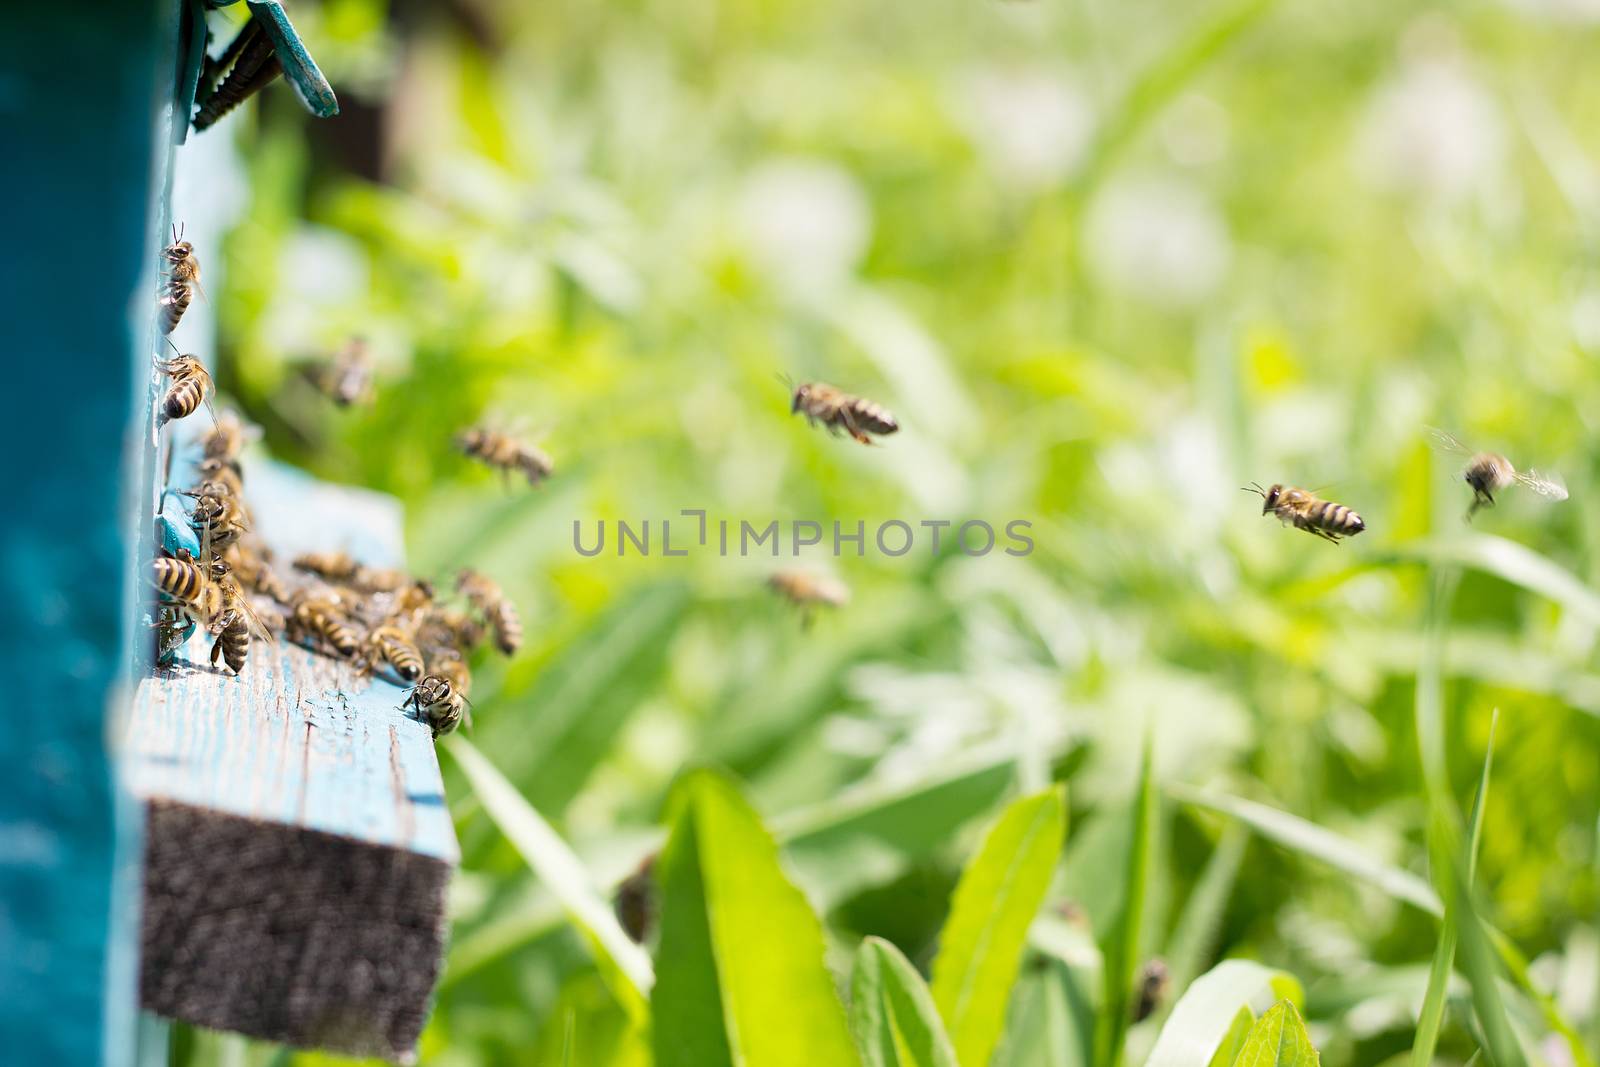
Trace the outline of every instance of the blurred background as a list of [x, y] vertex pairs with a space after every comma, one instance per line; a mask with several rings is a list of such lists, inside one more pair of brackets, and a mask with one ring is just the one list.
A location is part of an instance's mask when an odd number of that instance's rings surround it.
[[[1596, 0], [1354, 1], [1333, 11], [1297, 0], [615, 0], [301, 1], [291, 12], [345, 105], [337, 120], [312, 121], [279, 89], [201, 139], [232, 155], [231, 225], [210, 294], [221, 329], [218, 382], [281, 459], [403, 500], [412, 569], [443, 577], [469, 561], [497, 579], [522, 608], [529, 640], [519, 657], [476, 665], [474, 742], [561, 831], [604, 884], [616, 884], [651, 850], [664, 793], [685, 765], [719, 763], [743, 779], [825, 922], [841, 974], [861, 934], [886, 935], [925, 964], [961, 863], [1007, 794], [1065, 780], [1074, 827], [1052, 904], [1066, 932], [1110, 921], [1118, 826], [1147, 733], [1161, 782], [1208, 786], [1267, 802], [1350, 837], [1377, 860], [1426, 871], [1414, 690], [1433, 589], [1455, 588], [1442, 667], [1447, 756], [1457, 799], [1470, 802], [1495, 708], [1500, 713], [1479, 873], [1498, 921], [1572, 1020], [1593, 1028], [1600, 964], [1596, 875], [1600, 779], [1595, 420], [1600, 408], [1600, 83], [1590, 76], [1600, 29]], [[1254, 956], [1299, 974], [1325, 1063], [1375, 1063], [1406, 1050], [1438, 927], [1420, 913], [1189, 806], [1165, 804], [1146, 926], [1149, 952], [1169, 951], [1180, 907], [1223, 847], [1235, 871], [1228, 902], [1195, 957]], [[624, 1027], [580, 940], [445, 759], [463, 853], [446, 975], [421, 1051], [425, 1064], [559, 1064], [573, 1032], [594, 1050]], [[572, 524], [670, 518], [684, 507], [732, 520], [1031, 520], [1033, 554], [815, 554], [805, 563], [850, 585], [852, 602], [808, 625], [765, 588], [771, 558], [579, 556]], [[1466, 528], [1462, 459], [1429, 449], [1427, 424], [1565, 478], [1573, 498], [1556, 504], [1515, 488]], [[887, 405], [904, 429], [871, 450], [792, 418], [782, 375], [828, 381]], [[504, 483], [454, 452], [452, 435], [475, 421], [522, 430], [555, 458], [556, 475], [538, 491]], [[1337, 548], [1263, 518], [1250, 481], [1308, 486], [1361, 512], [1368, 531]], [[365, 336], [378, 369], [374, 406], [339, 411], [310, 389], [300, 367]], [[1020, 985], [1002, 1061], [1011, 1067], [1046, 1063], [1050, 1002], [1031, 977]], [[265, 1062], [288, 1054], [189, 1033], [191, 1061]], [[641, 1063], [635, 1046], [584, 1063]], [[1446, 1029], [1444, 1060], [1473, 1047]]]

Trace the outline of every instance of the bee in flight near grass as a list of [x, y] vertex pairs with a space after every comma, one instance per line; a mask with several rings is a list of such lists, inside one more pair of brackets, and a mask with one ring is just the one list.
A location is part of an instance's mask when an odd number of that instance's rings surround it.
[[1445, 453], [1471, 457], [1463, 473], [1463, 480], [1473, 489], [1474, 498], [1463, 520], [1469, 522], [1480, 508], [1494, 506], [1496, 493], [1516, 483], [1556, 501], [1567, 500], [1568, 492], [1558, 481], [1534, 471], [1518, 471], [1505, 456], [1494, 453], [1473, 451], [1452, 435], [1440, 429], [1428, 427], [1435, 449]]
[[803, 413], [811, 425], [822, 424], [834, 435], [842, 429], [858, 442], [867, 445], [873, 444], [871, 435], [885, 436], [896, 432], [900, 427], [893, 415], [880, 405], [865, 398], [849, 394], [824, 383], [816, 382], [793, 385], [791, 413]]
[[553, 473], [553, 460], [544, 452], [509, 435], [483, 428], [471, 428], [459, 435], [457, 444], [464, 454], [500, 471], [522, 473], [531, 486], [537, 486]]
[[172, 243], [163, 249], [162, 256], [167, 263], [166, 281], [159, 293], [162, 334], [172, 334], [192, 300], [194, 291], [199, 287], [200, 267], [191, 243], [184, 240], [175, 224]]
[[457, 590], [480, 612], [493, 634], [496, 646], [505, 655], [514, 655], [521, 645], [523, 638], [522, 624], [515, 607], [495, 582], [472, 569], [463, 569], [457, 576]]
[[[196, 356], [178, 353], [172, 360], [157, 361], [156, 367], [172, 381], [163, 398], [156, 422], [158, 428], [172, 420], [186, 417], [196, 411], [203, 402], [210, 411], [209, 395], [213, 390], [213, 383], [210, 375]], [[215, 411], [211, 411], [212, 419], [216, 421]]]
[[820, 606], [835, 608], [843, 607], [850, 600], [850, 590], [841, 582], [832, 578], [814, 575], [799, 571], [779, 571], [768, 578], [768, 586], [800, 610], [803, 626], [808, 628], [813, 620], [813, 613]]
[[371, 402], [373, 390], [372, 366], [365, 339], [357, 337], [350, 340], [327, 362], [312, 369], [311, 376], [314, 385], [338, 407], [347, 408], [358, 405], [365, 406]]
[[1336, 544], [1344, 537], [1359, 534], [1366, 528], [1363, 519], [1347, 506], [1323, 500], [1307, 490], [1275, 484], [1264, 490], [1259, 484], [1253, 483], [1242, 490], [1256, 493], [1264, 499], [1263, 514], [1273, 513], [1284, 525], [1291, 525]]
[[423, 719], [430, 727], [435, 738], [453, 731], [465, 720], [470, 728], [470, 702], [445, 678], [430, 674], [417, 683], [401, 706], [405, 708], [416, 708], [421, 714]]

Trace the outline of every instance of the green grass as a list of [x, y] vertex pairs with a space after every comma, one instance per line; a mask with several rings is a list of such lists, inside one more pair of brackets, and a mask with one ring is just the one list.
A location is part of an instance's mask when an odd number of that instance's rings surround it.
[[[1361, 0], [1332, 17], [1300, 0], [1207, 0], [1176, 15], [1154, 0], [958, 4], [917, 2], [487, 3], [387, 26], [384, 0], [326, 0], [295, 15], [341, 95], [383, 110], [372, 160], [350, 126], [310, 126], [279, 93], [239, 120], [241, 220], [205, 266], [221, 329], [218, 382], [282, 458], [401, 498], [414, 565], [438, 575], [469, 561], [497, 578], [522, 609], [529, 637], [518, 658], [474, 663], [476, 732], [442, 761], [463, 851], [444, 981], [419, 1054], [428, 1065], [626, 1065], [822, 1058], [941, 1063], [940, 1027], [961, 1067], [1225, 1063], [1272, 1042], [1257, 1032], [1282, 994], [1204, 996], [1216, 974], [1290, 975], [1305, 993], [1290, 997], [1327, 1065], [1592, 1060], [1600, 883], [1599, 495], [1592, 412], [1600, 409], [1593, 188], [1600, 187], [1592, 25], [1539, 16], [1533, 3], [1443, 7]], [[806, 624], [764, 588], [772, 557], [577, 555], [571, 525], [669, 518], [702, 506], [714, 521], [1030, 520], [1031, 555], [931, 553], [806, 558], [851, 586], [850, 604]], [[1458, 458], [1429, 450], [1426, 424], [1565, 478], [1572, 499], [1554, 504], [1511, 486], [1468, 527]], [[779, 375], [828, 381], [886, 404], [904, 428], [871, 450], [808, 428], [790, 413]], [[454, 432], [475, 420], [525, 425], [557, 462], [541, 491], [510, 490], [451, 451]], [[365, 332], [381, 364], [374, 408], [337, 413], [296, 388], [295, 361]], [[1239, 485], [1306, 485], [1361, 512], [1368, 530], [1336, 547], [1278, 526]], [[623, 946], [603, 912], [614, 886], [664, 845], [664, 928], [645, 950]], [[326, 1057], [179, 1034], [176, 1063], [322, 1064]], [[1136, 1022], [1134, 978], [1152, 957], [1166, 960], [1173, 988]], [[1060, 806], [1055, 852], [1008, 820], [1027, 803]], [[1274, 1017], [1275, 1055], [1300, 1044], [1286, 1009]], [[1207, 1048], [1166, 1059], [1185, 1033]]]

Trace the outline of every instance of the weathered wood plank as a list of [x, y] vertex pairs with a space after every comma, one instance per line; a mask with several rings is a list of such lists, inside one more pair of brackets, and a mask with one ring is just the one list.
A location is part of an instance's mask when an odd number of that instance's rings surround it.
[[[174, 1018], [294, 1044], [397, 1057], [408, 1055], [422, 1026], [444, 948], [444, 891], [458, 854], [429, 729], [402, 709], [403, 689], [286, 642], [255, 642], [240, 677], [209, 665], [209, 636], [199, 632], [179, 651], [173, 665], [142, 681], [134, 702], [125, 757], [128, 782], [148, 808], [141, 994], [145, 1008]], [[310, 548], [341, 548], [380, 567], [400, 562], [399, 507], [379, 494], [319, 484], [295, 471], [246, 461], [245, 485], [258, 533], [285, 559]]]

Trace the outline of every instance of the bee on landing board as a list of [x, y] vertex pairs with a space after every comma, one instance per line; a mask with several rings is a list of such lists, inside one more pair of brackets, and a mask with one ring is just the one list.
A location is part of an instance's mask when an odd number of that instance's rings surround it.
[[215, 636], [210, 658], [214, 667], [220, 656], [236, 676], [241, 672], [248, 656], [252, 634], [269, 642], [275, 641], [273, 634], [250, 603], [247, 596], [237, 580], [229, 573], [216, 580], [221, 592], [223, 609], [210, 626], [210, 632]]
[[470, 728], [470, 702], [445, 678], [429, 674], [416, 684], [400, 707], [417, 709], [431, 729], [435, 738], [453, 731], [465, 720]]
[[553, 473], [553, 460], [544, 452], [509, 435], [477, 426], [458, 435], [457, 444], [464, 454], [504, 473], [518, 473], [524, 476], [530, 485], [536, 487]]
[[166, 281], [159, 293], [162, 334], [172, 334], [192, 300], [194, 290], [199, 287], [200, 267], [191, 243], [184, 240], [175, 224], [172, 243], [162, 250], [162, 256], [168, 265], [166, 271]]
[[1253, 483], [1242, 490], [1256, 493], [1264, 499], [1262, 514], [1273, 514], [1285, 525], [1290, 525], [1336, 544], [1344, 537], [1359, 534], [1366, 528], [1363, 519], [1347, 506], [1320, 499], [1313, 493], [1303, 489], [1276, 484], [1265, 490], [1258, 484]]
[[895, 433], [900, 428], [893, 415], [880, 405], [862, 397], [852, 395], [824, 383], [799, 383], [793, 387], [791, 414], [804, 413], [810, 425], [823, 424], [833, 435], [844, 429], [854, 440], [865, 445], [873, 444], [871, 435], [883, 436]]
[[355, 659], [361, 651], [362, 643], [355, 628], [350, 622], [340, 604], [332, 597], [301, 591], [302, 595], [295, 595], [286, 625], [286, 633], [290, 640], [317, 650], [328, 650], [338, 658]]
[[1435, 448], [1442, 452], [1471, 457], [1462, 478], [1473, 490], [1474, 498], [1463, 519], [1469, 523], [1479, 508], [1495, 506], [1495, 494], [1515, 483], [1556, 501], [1568, 499], [1568, 492], [1558, 481], [1534, 471], [1518, 471], [1505, 456], [1494, 453], [1473, 451], [1452, 435], [1436, 428], [1428, 427]]
[[423, 656], [416, 646], [413, 636], [402, 626], [390, 622], [373, 629], [368, 637], [367, 654], [370, 665], [374, 667], [387, 666], [405, 683], [415, 683], [423, 675]]

